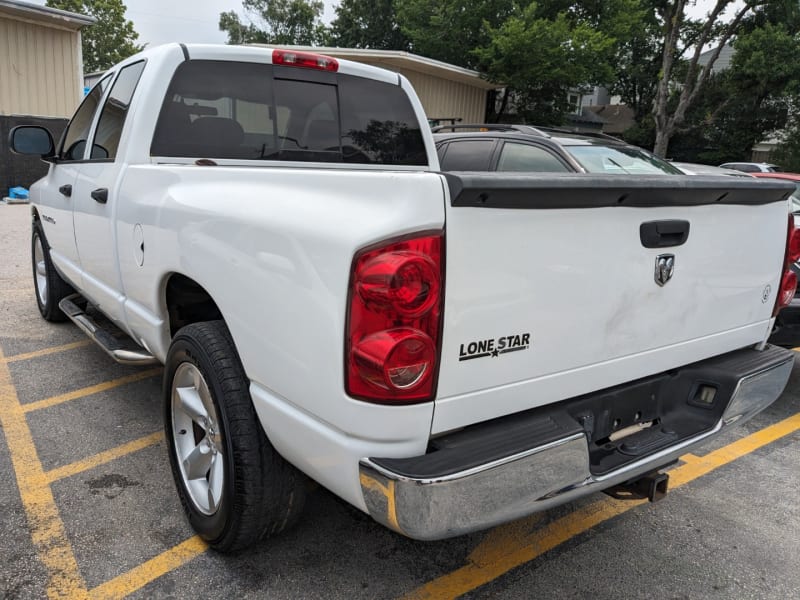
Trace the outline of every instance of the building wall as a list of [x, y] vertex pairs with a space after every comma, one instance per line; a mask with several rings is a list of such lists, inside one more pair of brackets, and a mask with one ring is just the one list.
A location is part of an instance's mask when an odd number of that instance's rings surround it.
[[463, 123], [482, 123], [485, 119], [487, 94], [486, 90], [411, 70], [404, 69], [400, 72], [411, 82], [429, 118], [461, 118]]
[[426, 114], [430, 118], [460, 118], [462, 123], [481, 123], [485, 121], [487, 90], [406, 68], [399, 68], [390, 62], [385, 62], [378, 59], [358, 57], [347, 57], [354, 60], [400, 73], [408, 79], [414, 88], [422, 104]]
[[80, 49], [80, 38], [78, 32], [39, 24], [14, 18], [0, 12], [0, 115], [31, 115], [45, 117], [70, 117], [82, 96]]

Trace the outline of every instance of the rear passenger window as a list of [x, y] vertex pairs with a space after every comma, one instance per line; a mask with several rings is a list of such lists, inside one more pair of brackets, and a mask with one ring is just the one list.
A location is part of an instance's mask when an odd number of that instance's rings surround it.
[[542, 148], [533, 145], [510, 142], [506, 142], [503, 147], [497, 167], [497, 171], [528, 172], [568, 172], [569, 170], [563, 162], [553, 154]]
[[420, 126], [406, 93], [397, 85], [346, 75], [339, 75], [338, 80], [341, 106], [343, 159], [348, 162], [405, 165], [427, 165], [427, 157]]
[[362, 163], [367, 164], [427, 165], [427, 158], [421, 130], [410, 102], [400, 86], [341, 74], [321, 74], [312, 71], [304, 78], [303, 70], [252, 63], [192, 60], [179, 66], [170, 84], [157, 124], [151, 149], [153, 156], [177, 157]]
[[448, 144], [441, 165], [443, 171], [485, 171], [489, 170], [489, 163], [493, 148], [495, 144], [494, 140], [462, 140], [458, 141], [452, 141]]
[[112, 87], [104, 106], [97, 126], [90, 156], [91, 159], [112, 159], [116, 157], [122, 131], [132, 97], [145, 64], [143, 60], [122, 69]]

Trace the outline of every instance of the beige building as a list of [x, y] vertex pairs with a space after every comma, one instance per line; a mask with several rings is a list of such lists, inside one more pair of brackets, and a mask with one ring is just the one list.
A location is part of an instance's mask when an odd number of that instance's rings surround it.
[[0, 0], [0, 115], [27, 115], [43, 117], [70, 117], [83, 95], [83, 64], [81, 50], [81, 28], [94, 22], [94, 18], [14, 0]]
[[381, 67], [402, 74], [411, 82], [424, 108], [429, 120], [442, 122], [457, 119], [464, 123], [483, 123], [485, 119], [488, 91], [504, 87], [489, 82], [481, 78], [477, 72], [450, 64], [402, 51], [317, 47], [284, 46], [290, 49], [309, 51]]

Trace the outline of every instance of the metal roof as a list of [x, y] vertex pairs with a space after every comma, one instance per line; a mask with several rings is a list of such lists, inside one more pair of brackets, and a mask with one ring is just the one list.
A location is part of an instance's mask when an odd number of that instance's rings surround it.
[[6, 15], [47, 25], [76, 30], [96, 22], [95, 18], [88, 16], [16, 0], [0, 0], [0, 15]]

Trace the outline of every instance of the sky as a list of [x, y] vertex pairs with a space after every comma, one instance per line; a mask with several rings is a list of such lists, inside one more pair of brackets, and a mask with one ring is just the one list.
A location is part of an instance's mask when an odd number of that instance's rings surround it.
[[[219, 30], [218, 24], [220, 13], [233, 10], [243, 15], [241, 0], [122, 0], [127, 8], [126, 17], [134, 23], [134, 27], [140, 36], [136, 43], [146, 43], [151, 46], [172, 42], [197, 43], [226, 43], [227, 35]], [[325, 0], [324, 22], [330, 22], [335, 16], [333, 6], [339, 2]], [[47, 0], [22, 0], [30, 3], [44, 5]]]
[[[225, 43], [227, 36], [218, 29], [219, 13], [233, 10], [242, 15], [242, 0], [123, 0], [127, 8], [126, 17], [132, 21], [139, 36], [138, 43], [146, 43], [151, 46], [170, 42], [199, 43]], [[696, 6], [689, 8], [689, 14], [694, 17], [702, 17], [715, 2], [711, 0], [697, 0]], [[325, 13], [323, 19], [327, 24], [335, 17], [334, 6], [338, 4], [338, 0], [325, 0]], [[44, 5], [46, 0], [23, 0], [31, 3]]]

